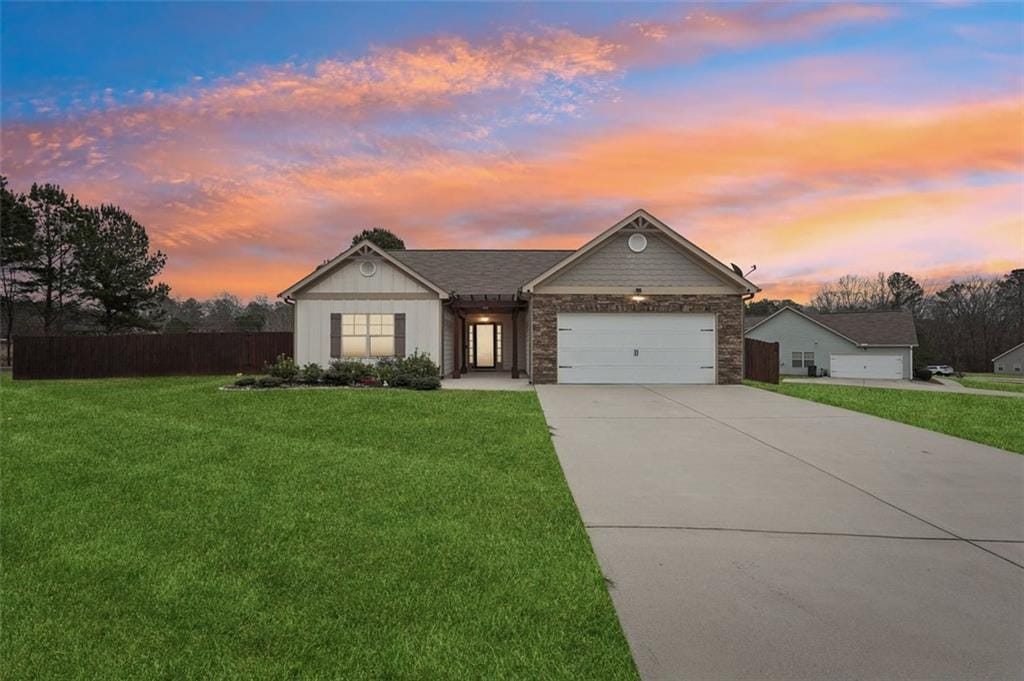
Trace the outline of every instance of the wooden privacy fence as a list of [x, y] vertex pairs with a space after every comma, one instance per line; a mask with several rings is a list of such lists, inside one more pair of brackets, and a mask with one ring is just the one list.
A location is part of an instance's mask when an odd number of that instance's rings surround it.
[[779, 344], [751, 339], [745, 339], [744, 366], [744, 377], [751, 380], [775, 384], [779, 383]]
[[18, 337], [14, 344], [18, 351], [13, 363], [13, 379], [99, 378], [110, 377], [251, 373], [261, 371], [265, 363], [271, 362], [280, 354], [293, 355], [293, 334], [289, 332], [261, 333], [136, 334], [132, 335]]

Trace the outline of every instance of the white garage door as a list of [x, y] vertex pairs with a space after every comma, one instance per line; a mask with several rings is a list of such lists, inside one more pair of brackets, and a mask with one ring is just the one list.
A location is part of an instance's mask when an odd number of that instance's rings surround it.
[[832, 354], [830, 358], [831, 376], [837, 378], [903, 379], [904, 375], [903, 370], [903, 357], [899, 355], [840, 355]]
[[559, 313], [558, 318], [558, 383], [715, 383], [715, 314], [649, 313]]

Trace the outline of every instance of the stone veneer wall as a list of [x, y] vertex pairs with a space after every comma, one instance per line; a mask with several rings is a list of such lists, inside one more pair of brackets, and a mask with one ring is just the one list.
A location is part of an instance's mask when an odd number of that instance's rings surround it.
[[631, 301], [629, 294], [534, 294], [531, 300], [532, 312], [532, 378], [534, 383], [557, 383], [557, 313], [562, 312], [664, 312], [717, 313], [717, 379], [719, 384], [735, 384], [741, 382], [743, 373], [743, 305], [740, 295], [648, 295], [647, 300], [638, 303]]

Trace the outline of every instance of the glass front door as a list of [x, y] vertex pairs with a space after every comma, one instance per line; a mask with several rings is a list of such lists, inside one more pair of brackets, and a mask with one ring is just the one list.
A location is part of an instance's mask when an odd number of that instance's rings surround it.
[[490, 323], [486, 324], [477, 324], [473, 325], [473, 344], [474, 366], [477, 368], [494, 368], [496, 365], [496, 345], [495, 324]]

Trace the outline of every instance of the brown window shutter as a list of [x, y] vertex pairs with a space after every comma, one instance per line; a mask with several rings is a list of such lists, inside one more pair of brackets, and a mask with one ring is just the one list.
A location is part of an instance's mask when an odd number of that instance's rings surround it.
[[332, 313], [330, 316], [330, 354], [331, 358], [341, 358], [341, 313]]
[[406, 313], [396, 313], [394, 316], [394, 340], [395, 356], [401, 358], [406, 356]]

